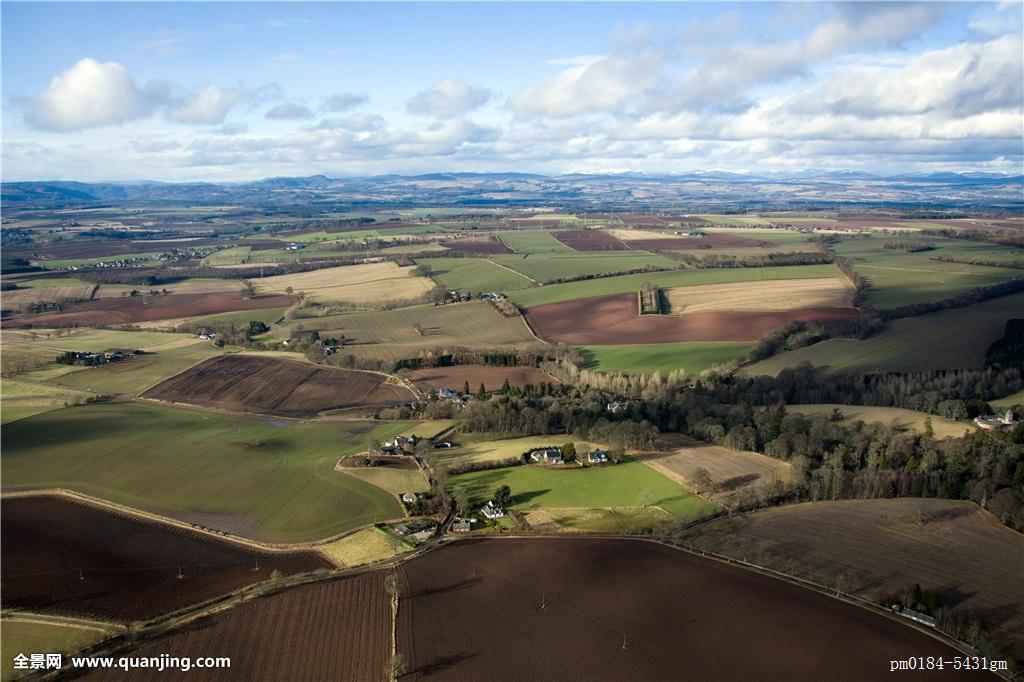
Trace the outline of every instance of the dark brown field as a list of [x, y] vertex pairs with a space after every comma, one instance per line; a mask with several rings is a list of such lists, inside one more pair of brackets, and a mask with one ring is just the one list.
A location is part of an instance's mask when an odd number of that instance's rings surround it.
[[325, 410], [368, 405], [385, 405], [413, 399], [411, 392], [403, 386], [386, 383], [386, 377], [375, 373], [325, 367], [283, 359], [241, 355], [227, 355], [210, 359], [149, 389], [142, 397], [169, 402], [191, 404], [237, 411], [296, 417], [311, 416]]
[[836, 319], [857, 316], [854, 308], [811, 308], [783, 311], [750, 312], [746, 311], [727, 311], [700, 313], [685, 316], [639, 315], [637, 294], [625, 293], [542, 305], [527, 309], [525, 315], [534, 332], [546, 341], [578, 345], [608, 345], [638, 343], [659, 343], [693, 341], [750, 341], [759, 339], [764, 333], [795, 320]]
[[629, 250], [629, 246], [607, 233], [599, 230], [564, 230], [551, 233], [557, 240], [577, 251]]
[[245, 298], [239, 293], [227, 293], [215, 294], [205, 293], [201, 294], [174, 294], [157, 296], [108, 298], [64, 305], [61, 312], [18, 316], [10, 320], [11, 326], [43, 328], [114, 325], [164, 320], [215, 314], [226, 312], [286, 307], [294, 303], [297, 297], [285, 295], [260, 296]]
[[[406, 584], [399, 606], [398, 644], [411, 673], [401, 679], [475, 680], [498, 679], [537, 680], [661, 680], [856, 681], [885, 679], [890, 659], [917, 656], [955, 656], [954, 649], [895, 620], [782, 581], [645, 541], [582, 539], [496, 539], [459, 542], [416, 558], [402, 566]], [[996, 679], [990, 676], [953, 671], [929, 671], [927, 680]]]
[[376, 572], [298, 587], [252, 601], [218, 614], [202, 618], [180, 630], [117, 654], [128, 656], [225, 656], [231, 658], [231, 669], [193, 669], [186, 673], [173, 671], [133, 670], [129, 675], [119, 671], [102, 671], [86, 675], [91, 680], [139, 681], [177, 679], [219, 682], [230, 680], [264, 681], [277, 680], [327, 680], [372, 682], [388, 680], [386, 669], [390, 655], [391, 627], [390, 598], [385, 590], [385, 572]]
[[123, 255], [128, 259], [137, 253], [150, 253], [213, 245], [221, 242], [215, 238], [204, 238], [192, 239], [148, 240], [142, 239], [81, 239], [49, 245], [35, 245], [23, 248], [15, 248], [5, 252], [6, 257], [18, 257], [34, 259], [94, 258]]
[[413, 370], [406, 377], [422, 390], [430, 390], [447, 387], [461, 391], [467, 381], [471, 391], [476, 391], [482, 382], [488, 392], [500, 389], [506, 379], [512, 387], [522, 387], [528, 384], [537, 384], [542, 382], [557, 383], [556, 379], [539, 369], [530, 367], [504, 367], [477, 365], [461, 365]]
[[3, 499], [0, 509], [3, 572], [0, 576], [2, 607], [129, 621], [156, 617], [269, 578], [273, 570], [288, 574], [312, 571], [330, 565], [314, 553], [277, 554], [264, 552], [172, 526], [139, 519], [60, 496], [35, 496]]
[[1019, 658], [1024, 658], [1024, 593], [1021, 588], [1021, 576], [1024, 571], [1024, 536], [1006, 527], [990, 514], [968, 501], [929, 499], [882, 499], [815, 502], [770, 509], [700, 525], [688, 534], [689, 539], [716, 552], [735, 557], [745, 556], [759, 563], [828, 583], [845, 574], [847, 589], [875, 602], [919, 583], [924, 589], [937, 591], [945, 607], [980, 618], [994, 637]]
[[708, 249], [759, 247], [771, 246], [769, 242], [755, 239], [724, 234], [711, 234], [701, 237], [653, 239], [629, 240], [628, 244], [632, 249], [651, 251]]
[[440, 245], [445, 247], [454, 252], [473, 254], [506, 254], [514, 252], [503, 243], [495, 237], [491, 236], [483, 238], [477, 238], [456, 240], [439, 242]]

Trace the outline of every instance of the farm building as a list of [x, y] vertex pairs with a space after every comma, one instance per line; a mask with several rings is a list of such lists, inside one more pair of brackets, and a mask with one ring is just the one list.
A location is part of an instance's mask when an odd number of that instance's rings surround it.
[[981, 429], [986, 430], [1006, 430], [1013, 429], [1018, 423], [1011, 410], [1007, 410], [1003, 415], [996, 414], [979, 416], [974, 419], [974, 423]]
[[471, 520], [458, 518], [453, 521], [450, 528], [452, 532], [459, 533], [467, 533], [471, 531]]
[[417, 501], [418, 497], [416, 493], [410, 493], [405, 493], [401, 496], [402, 502], [411, 505]]
[[531, 451], [529, 454], [530, 461], [547, 464], [562, 464], [564, 460], [561, 450], [557, 448], [545, 448]]
[[609, 455], [607, 451], [598, 448], [588, 453], [587, 458], [588, 463], [593, 464], [603, 464], [609, 462]]
[[503, 509], [492, 501], [488, 501], [481, 509], [481, 513], [487, 518], [492, 520], [504, 517], [504, 513]]

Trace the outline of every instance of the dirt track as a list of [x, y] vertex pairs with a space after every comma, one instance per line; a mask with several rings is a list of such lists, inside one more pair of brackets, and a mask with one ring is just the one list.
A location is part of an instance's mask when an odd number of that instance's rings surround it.
[[375, 373], [325, 367], [282, 359], [243, 355], [228, 355], [212, 358], [147, 390], [142, 397], [170, 402], [191, 404], [229, 410], [296, 417], [311, 416], [325, 410], [366, 405], [385, 405], [412, 399], [413, 395], [403, 386], [385, 383], [386, 377]]
[[130, 621], [158, 616], [269, 578], [272, 571], [291, 574], [329, 566], [319, 555], [311, 553], [268, 553], [155, 522], [148, 522], [54, 495], [4, 499], [2, 503], [2, 607]]
[[854, 308], [808, 308], [795, 310], [762, 312], [732, 311], [700, 313], [682, 316], [647, 315], [639, 317], [637, 297], [633, 292], [542, 305], [527, 309], [525, 315], [531, 327], [540, 338], [553, 343], [562, 342], [572, 345], [608, 345], [638, 343], [661, 343], [691, 341], [754, 341], [769, 331], [793, 320], [836, 319], [857, 316]]
[[51, 328], [74, 326], [111, 325], [191, 317], [237, 311], [288, 307], [297, 299], [293, 296], [279, 295], [244, 298], [240, 293], [176, 294], [98, 299], [64, 306], [61, 313], [19, 316], [5, 323], [13, 326]]
[[[957, 651], [899, 622], [780, 580], [647, 542], [624, 540], [492, 540], [460, 542], [414, 559], [403, 566], [407, 584], [399, 609], [399, 650], [410, 664], [407, 679], [470, 680], [501, 679], [538, 680], [669, 680], [858, 681], [886, 678], [890, 659], [917, 656], [954, 656]], [[929, 672], [928, 680], [996, 679], [948, 670]]]

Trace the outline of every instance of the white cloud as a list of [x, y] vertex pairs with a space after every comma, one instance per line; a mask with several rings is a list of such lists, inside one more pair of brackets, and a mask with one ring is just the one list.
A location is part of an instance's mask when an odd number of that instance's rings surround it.
[[488, 89], [479, 85], [472, 85], [456, 79], [446, 79], [437, 82], [429, 88], [417, 94], [407, 103], [407, 107], [410, 112], [435, 116], [446, 117], [460, 116], [485, 104], [491, 97], [493, 93]]
[[276, 105], [266, 112], [265, 117], [274, 120], [306, 120], [314, 118], [313, 112], [306, 106], [300, 104], [287, 102]]
[[115, 62], [102, 63], [90, 58], [84, 58], [53, 78], [47, 88], [31, 102], [26, 117], [27, 122], [34, 127], [51, 130], [68, 131], [119, 124], [151, 115], [165, 95], [155, 83], [140, 89], [124, 66]]
[[369, 98], [366, 93], [343, 92], [330, 95], [324, 98], [323, 103], [323, 108], [327, 111], [338, 113], [347, 111], [368, 102]]
[[240, 88], [223, 88], [209, 84], [196, 93], [179, 99], [172, 105], [167, 114], [168, 118], [179, 123], [194, 124], [217, 124], [222, 123], [230, 110], [244, 100], [245, 94]]

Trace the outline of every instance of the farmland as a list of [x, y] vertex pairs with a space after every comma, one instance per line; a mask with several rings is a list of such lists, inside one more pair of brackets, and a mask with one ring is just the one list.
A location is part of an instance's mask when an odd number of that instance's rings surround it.
[[[572, 680], [744, 679], [809, 681], [822, 679], [858, 681], [883, 677], [890, 659], [922, 655], [952, 657], [957, 651], [896, 621], [785, 582], [644, 541], [584, 539], [494, 539], [456, 543], [414, 559], [403, 565], [406, 587], [399, 604], [398, 645], [409, 664], [410, 677], [449, 680], [490, 679], [514, 670], [518, 678]], [[930, 679], [961, 679], [964, 673], [929, 671]], [[489, 626], [498, 619], [502, 623], [500, 639]], [[549, 646], [553, 637], [558, 637], [558, 648]], [[713, 673], [708, 672], [708, 661], [714, 661]], [[569, 632], [586, 636], [558, 636]]]
[[529, 347], [537, 343], [521, 317], [504, 317], [490, 304], [480, 300], [440, 306], [417, 307], [375, 312], [351, 313], [283, 323], [275, 327], [275, 331], [281, 327], [288, 336], [300, 323], [305, 331], [317, 330], [323, 335], [344, 335], [348, 341], [342, 352], [362, 357], [389, 359], [412, 356], [423, 350], [474, 348], [484, 349]]
[[[872, 285], [867, 302], [875, 307], [884, 308], [943, 299], [971, 288], [990, 285], [1022, 275], [1020, 270], [938, 261], [932, 258], [939, 256], [986, 258], [975, 253], [980, 245], [982, 251], [991, 250], [992, 246], [971, 244], [964, 245], [959, 242], [928, 237], [927, 242], [935, 245], [935, 249], [913, 253], [885, 248], [884, 244], [900, 240], [899, 237], [845, 240], [835, 247], [837, 254], [847, 258], [857, 272], [871, 281]], [[923, 242], [922, 238], [903, 239], [907, 241]]]
[[[122, 652], [131, 657], [172, 656], [225, 656], [231, 659], [230, 678], [252, 680], [280, 678], [286, 661], [288, 678], [298, 680], [357, 680], [369, 682], [385, 682], [391, 637], [391, 608], [383, 571], [378, 571], [294, 588], [260, 598], [203, 618], [185, 627]], [[186, 674], [190, 680], [222, 682], [229, 671], [194, 668]], [[168, 674], [152, 669], [132, 670], [132, 678], [141, 681], [165, 679]], [[123, 680], [124, 672], [114, 670], [91, 673], [89, 680]]]
[[479, 238], [469, 238], [443, 242], [440, 244], [452, 252], [461, 252], [471, 254], [499, 254], [510, 253], [513, 251], [494, 236]]
[[755, 345], [750, 342], [684, 342], [676, 343], [583, 346], [583, 354], [588, 360], [590, 368], [605, 372], [649, 373], [660, 372], [664, 374], [679, 370], [693, 375], [718, 364], [724, 364], [746, 355]]
[[431, 258], [427, 259], [417, 259], [418, 263], [430, 266], [431, 276], [435, 281], [451, 290], [467, 292], [473, 294], [494, 291], [503, 291], [534, 286], [533, 282], [525, 276], [508, 270], [486, 259], [474, 258]]
[[36, 382], [23, 381], [11, 378], [2, 378], [0, 382], [0, 418], [4, 424], [19, 419], [62, 407], [82, 403], [96, 395], [90, 392], [48, 385]]
[[1020, 589], [1020, 563], [1011, 558], [1024, 556], [1024, 537], [1000, 524], [994, 517], [970, 502], [933, 499], [885, 499], [806, 503], [761, 511], [730, 519], [720, 519], [698, 527], [687, 534], [689, 542], [731, 556], [740, 556], [829, 584], [845, 573], [849, 590], [874, 601], [918, 583], [924, 589], [937, 591], [943, 604], [960, 612], [982, 616], [1003, 643], [1008, 643], [1017, 657], [1024, 653], [1024, 602]]
[[62, 624], [50, 623], [12, 618], [5, 618], [0, 633], [0, 649], [3, 653], [2, 667], [0, 667], [0, 678], [6, 681], [14, 678], [13, 657], [21, 653], [27, 656], [34, 652], [43, 652], [60, 653], [65, 655], [74, 653], [106, 637], [109, 633], [105, 630]]
[[553, 377], [539, 369], [531, 367], [512, 367], [477, 365], [455, 365], [451, 366], [413, 370], [405, 376], [422, 390], [430, 390], [447, 387], [460, 390], [468, 383], [470, 390], [476, 392], [482, 383], [487, 391], [499, 390], [507, 379], [511, 386], [522, 388], [525, 384], [558, 383]]
[[539, 254], [496, 256], [492, 258], [494, 262], [523, 274], [536, 282], [545, 283], [578, 278], [603, 276], [612, 273], [643, 269], [658, 270], [675, 270], [679, 264], [667, 257], [641, 252], [628, 252], [591, 252], [575, 254]]
[[356, 467], [346, 467], [338, 470], [346, 475], [357, 478], [397, 496], [410, 492], [425, 492], [429, 490], [429, 485], [423, 473], [415, 466], [406, 469], [377, 466], [360, 466]]
[[210, 344], [199, 343], [138, 356], [130, 360], [93, 367], [80, 367], [69, 373], [44, 380], [57, 385], [85, 389], [108, 395], [137, 395], [154, 385], [200, 362], [220, 355], [222, 351]]
[[295, 417], [311, 416], [326, 410], [363, 405], [387, 405], [414, 398], [407, 388], [388, 380], [386, 376], [369, 372], [315, 366], [311, 364], [249, 355], [229, 355], [211, 359], [169, 379], [145, 392], [143, 397], [174, 403], [184, 403], [235, 411], [252, 412]]
[[258, 293], [283, 293], [290, 291], [305, 293], [307, 300], [318, 302], [338, 301], [362, 305], [375, 305], [393, 301], [417, 299], [435, 287], [429, 278], [415, 276], [414, 268], [400, 266], [391, 262], [379, 262], [328, 268], [292, 274], [280, 275], [253, 280], [252, 285]]
[[499, 235], [499, 239], [510, 248], [517, 253], [573, 252], [573, 249], [556, 239], [548, 232], [536, 230], [503, 232]]
[[281, 423], [135, 403], [95, 404], [54, 410], [4, 425], [4, 488], [14, 489], [63, 487], [130, 506], [254, 538], [278, 542], [304, 541], [324, 538], [370, 522], [404, 515], [395, 498], [386, 492], [333, 469], [339, 457], [365, 450], [368, 439], [385, 440], [409, 427], [406, 423], [335, 422]]
[[410, 551], [412, 547], [392, 533], [386, 532], [376, 527], [371, 527], [356, 532], [334, 541], [316, 546], [317, 550], [328, 557], [340, 568], [350, 568], [392, 558], [397, 555]]
[[664, 440], [670, 441], [662, 450], [643, 453], [641, 457], [643, 462], [662, 474], [687, 486], [692, 486], [697, 470], [704, 469], [709, 473], [713, 489], [705, 491], [715, 497], [726, 497], [743, 488], [772, 485], [776, 482], [787, 482], [790, 478], [790, 464], [757, 453], [740, 451], [696, 441], [683, 436], [670, 437], [665, 435]]
[[724, 341], [755, 341], [767, 332], [795, 320], [840, 319], [856, 316], [857, 311], [850, 308], [809, 308], [780, 311], [735, 311], [706, 312], [677, 316], [655, 315], [639, 315], [637, 294], [618, 294], [537, 306], [526, 310], [526, 317], [535, 333], [544, 340], [575, 345], [617, 345], [637, 343], [656, 343]]
[[[669, 514], [666, 520], [691, 521], [704, 515], [713, 509], [710, 504], [695, 496], [675, 482], [636, 460], [628, 460], [616, 465], [581, 468], [571, 466], [544, 468], [533, 466], [520, 466], [469, 473], [451, 477], [448, 484], [453, 488], [464, 488], [471, 501], [481, 504], [489, 500], [498, 486], [507, 485], [512, 489], [513, 502], [510, 508], [527, 514], [528, 521], [532, 511], [558, 509], [639, 509], [656, 506]], [[547, 444], [554, 438], [556, 443], [566, 438], [548, 437]]]
[[878, 422], [898, 428], [924, 434], [929, 419], [936, 438], [953, 437], [960, 437], [975, 430], [974, 426], [967, 422], [960, 422], [925, 413], [907, 409], [888, 407], [863, 407], [854, 405], [834, 404], [816, 404], [812, 405], [786, 405], [786, 411], [813, 416], [830, 416], [835, 409], [841, 413], [843, 423], [862, 421], [867, 423]]
[[749, 268], [682, 270], [627, 275], [549, 285], [542, 287], [508, 292], [509, 298], [520, 307], [532, 307], [549, 303], [638, 291], [646, 282], [664, 288], [731, 282], [749, 282], [785, 279], [800, 279], [838, 276], [838, 270], [833, 265], [803, 265], [762, 268]]
[[566, 230], [555, 232], [553, 235], [557, 240], [576, 251], [582, 252], [612, 250], [624, 250], [629, 248], [619, 240], [604, 231], [584, 229], [580, 230]]
[[747, 373], [774, 375], [786, 367], [794, 367], [803, 362], [832, 370], [895, 371], [937, 370], [955, 368], [975, 368], [983, 366], [985, 352], [991, 343], [1002, 336], [1006, 320], [1019, 316], [1024, 306], [1024, 293], [990, 300], [967, 308], [954, 309], [917, 317], [901, 319], [888, 323], [882, 331], [864, 340], [832, 339], [800, 349], [784, 352], [745, 368]]
[[161, 523], [138, 519], [95, 506], [56, 496], [5, 498], [2, 505], [3, 608], [127, 621], [152, 618], [269, 578], [272, 571], [290, 574], [327, 567], [326, 561], [312, 553], [271, 553]]
[[851, 307], [854, 291], [845, 278], [814, 278], [810, 279], [790, 279], [765, 282], [753, 287], [744, 282], [676, 287], [664, 290], [671, 315], [682, 315], [727, 310], [754, 311], [791, 310], [805, 308], [832, 308]]
[[563, 435], [543, 435], [478, 441], [470, 436], [456, 435], [452, 438], [459, 447], [439, 450], [437, 454], [440, 460], [448, 466], [459, 466], [471, 463], [498, 462], [520, 457], [529, 450], [546, 446], [560, 446], [569, 441], [574, 442], [577, 453], [584, 454], [600, 445], [584, 441], [577, 440], [571, 436]]
[[2, 292], [2, 305], [5, 310], [18, 310], [25, 306], [30, 306], [36, 304], [56, 304], [91, 300], [97, 288], [93, 283], [84, 285], [79, 285], [44, 287], [36, 287]]

